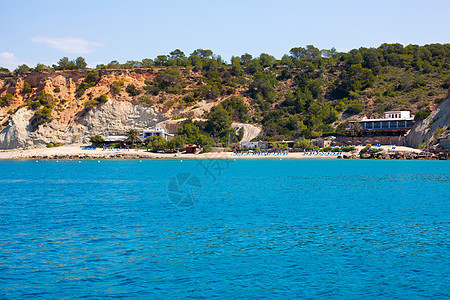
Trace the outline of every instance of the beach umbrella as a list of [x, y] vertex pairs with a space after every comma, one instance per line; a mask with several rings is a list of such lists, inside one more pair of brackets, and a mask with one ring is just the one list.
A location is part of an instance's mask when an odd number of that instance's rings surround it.
[[353, 143], [350, 141], [345, 142], [350, 145], [351, 144]]
[[367, 140], [363, 143], [367, 145], [368, 144], [370, 144], [370, 140]]
[[354, 143], [359, 144], [361, 144], [361, 142], [362, 141], [358, 140]]
[[374, 143], [379, 144], [377, 143], [381, 143], [377, 140], [374, 140]]

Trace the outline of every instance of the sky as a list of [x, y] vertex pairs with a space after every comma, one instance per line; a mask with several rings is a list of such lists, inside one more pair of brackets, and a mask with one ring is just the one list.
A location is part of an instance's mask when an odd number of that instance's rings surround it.
[[203, 0], [142, 1], [138, 0], [118, 1], [91, 0], [61, 1], [41, 0], [37, 1], [27, 0], [18, 1], [0, 0], [2, 13], [2, 28], [0, 36], [0, 66], [14, 70], [18, 65], [25, 64], [34, 68], [38, 62], [48, 65], [56, 64], [61, 57], [68, 57], [72, 60], [80, 56], [84, 57], [90, 67], [116, 60], [123, 63], [130, 60], [140, 60], [166, 54], [176, 49], [183, 51], [187, 56], [196, 49], [209, 49], [229, 62], [232, 57], [248, 53], [254, 56], [264, 53], [280, 58], [292, 48], [313, 45], [320, 49], [336, 49], [343, 52], [362, 47], [377, 47], [384, 43], [394, 43], [423, 45], [433, 43], [450, 43], [448, 16], [450, 9], [450, 0], [378, 0], [374, 1], [354, 0], [281, 0], [274, 1], [234, 0], [223, 1]]

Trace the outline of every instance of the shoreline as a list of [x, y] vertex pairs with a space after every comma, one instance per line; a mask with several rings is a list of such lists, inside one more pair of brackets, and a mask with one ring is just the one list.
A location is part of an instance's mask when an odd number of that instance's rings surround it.
[[[60, 147], [48, 148], [37, 148], [25, 150], [21, 149], [7, 150], [0, 151], [0, 160], [11, 160], [44, 159], [54, 160], [55, 159], [67, 160], [74, 159], [230, 159], [234, 160], [239, 159], [328, 159], [337, 159], [351, 156], [355, 159], [355, 154], [351, 152], [343, 152], [339, 155], [333, 154], [325, 154], [320, 155], [317, 153], [306, 152], [310, 154], [303, 152], [289, 152], [286, 154], [276, 155], [278, 154], [261, 155], [251, 154], [237, 155], [232, 152], [213, 152], [198, 154], [164, 153], [159, 153], [147, 152], [146, 150], [126, 149], [112, 150], [99, 148], [93, 149], [83, 149], [86, 145], [65, 145]], [[420, 153], [420, 150], [407, 147], [399, 146], [394, 147], [390, 146], [381, 146], [381, 148], [396, 152]], [[356, 147], [358, 151], [364, 147]]]

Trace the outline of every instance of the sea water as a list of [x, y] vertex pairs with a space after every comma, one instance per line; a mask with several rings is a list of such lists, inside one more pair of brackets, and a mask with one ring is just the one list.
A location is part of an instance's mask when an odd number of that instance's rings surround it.
[[91, 298], [116, 297], [171, 299], [200, 298], [392, 298], [409, 299], [414, 298], [448, 299], [450, 282], [449, 195], [450, 163], [446, 161], [306, 160], [166, 160], [0, 161], [0, 298]]

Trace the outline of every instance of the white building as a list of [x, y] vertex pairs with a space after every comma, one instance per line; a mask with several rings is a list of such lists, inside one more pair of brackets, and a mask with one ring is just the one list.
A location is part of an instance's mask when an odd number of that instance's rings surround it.
[[384, 119], [406, 119], [411, 118], [410, 111], [389, 111], [384, 113]]
[[123, 135], [109, 135], [105, 138], [105, 142], [110, 142], [108, 143], [117, 142], [121, 142], [127, 139], [127, 136]]
[[258, 147], [258, 142], [241, 142], [241, 148], [245, 150], [250, 149], [256, 149], [254, 148]]
[[173, 139], [174, 135], [172, 134], [166, 133], [164, 129], [160, 128], [154, 128], [152, 129], [145, 129], [140, 137], [140, 138], [144, 139], [148, 137], [155, 136], [160, 136], [164, 138], [165, 140], [169, 140]]
[[360, 123], [362, 131], [383, 131], [398, 130], [402, 131], [410, 129], [412, 127], [414, 116], [410, 114], [410, 111], [389, 111], [385, 113], [383, 118], [375, 119], [363, 119], [359, 121], [349, 121], [349, 129], [352, 130], [352, 125], [355, 123]]
[[264, 141], [259, 141], [255, 142], [241, 142], [241, 147], [243, 150], [256, 149], [258, 146], [261, 150], [268, 149], [268, 147], [269, 143]]

